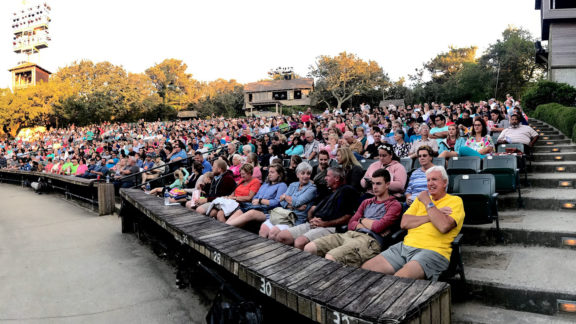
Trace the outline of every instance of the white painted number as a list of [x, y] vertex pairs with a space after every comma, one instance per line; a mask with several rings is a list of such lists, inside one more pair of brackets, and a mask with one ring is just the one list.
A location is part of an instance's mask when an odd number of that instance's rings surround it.
[[335, 311], [333, 313], [335, 319], [333, 320], [334, 324], [350, 324], [350, 320], [348, 316]]
[[271, 296], [272, 291], [272, 287], [270, 283], [263, 278], [259, 278], [261, 279], [261, 283], [260, 292], [267, 295], [267, 296]]
[[221, 265], [221, 254], [218, 252], [214, 252], [213, 255], [213, 261], [219, 265]]

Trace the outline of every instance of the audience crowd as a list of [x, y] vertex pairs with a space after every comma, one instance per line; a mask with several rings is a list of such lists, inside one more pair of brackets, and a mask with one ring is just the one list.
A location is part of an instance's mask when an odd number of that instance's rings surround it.
[[[462, 227], [464, 211], [461, 199], [447, 193], [448, 177], [444, 168], [433, 164], [433, 157], [484, 156], [496, 153], [496, 143], [522, 143], [529, 149], [538, 140], [538, 134], [527, 125], [527, 118], [517, 101], [508, 95], [505, 102], [495, 101], [443, 105], [437, 103], [373, 108], [363, 104], [359, 110], [327, 110], [316, 116], [309, 109], [301, 115], [269, 117], [216, 118], [167, 122], [105, 123], [98, 125], [54, 129], [26, 138], [0, 139], [0, 168], [27, 170], [111, 181], [119, 188], [138, 187], [152, 195], [158, 195], [233, 226], [251, 228], [262, 236], [346, 264], [405, 277], [435, 279], [448, 267], [452, 242]], [[401, 228], [409, 231], [404, 241], [390, 246], [390, 235]], [[405, 170], [401, 158], [414, 158], [418, 164], [415, 170]]]

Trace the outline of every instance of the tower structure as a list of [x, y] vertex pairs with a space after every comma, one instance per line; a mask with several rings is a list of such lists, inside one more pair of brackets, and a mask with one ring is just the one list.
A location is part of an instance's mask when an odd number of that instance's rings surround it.
[[37, 64], [30, 61], [32, 54], [38, 54], [40, 50], [47, 48], [51, 38], [49, 33], [50, 13], [52, 8], [46, 3], [25, 6], [24, 8], [13, 13], [12, 18], [13, 42], [13, 51], [18, 54], [26, 56], [26, 62], [21, 62], [15, 67], [10, 69], [12, 76], [12, 89], [16, 90], [36, 85], [40, 81], [47, 82], [51, 73]]

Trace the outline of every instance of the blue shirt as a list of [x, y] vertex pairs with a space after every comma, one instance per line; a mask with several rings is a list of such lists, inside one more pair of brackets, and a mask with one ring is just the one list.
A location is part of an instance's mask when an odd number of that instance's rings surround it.
[[[296, 220], [295, 225], [299, 225], [305, 223], [307, 219], [307, 213], [311, 206], [312, 206], [311, 202], [316, 198], [316, 187], [311, 181], [299, 190], [300, 182], [293, 182], [288, 188], [284, 194], [292, 197], [292, 205], [293, 211], [296, 216]], [[287, 201], [283, 201], [279, 204], [285, 209], [288, 205]], [[303, 205], [307, 205], [306, 209], [301, 211], [296, 209]]]
[[253, 199], [265, 199], [270, 201], [269, 205], [271, 208], [278, 207], [280, 203], [279, 199], [281, 195], [285, 193], [287, 189], [287, 185], [282, 182], [274, 184], [270, 184], [266, 182], [263, 183]]
[[414, 171], [410, 177], [408, 186], [405, 192], [406, 194], [410, 193], [413, 197], [413, 199], [421, 192], [427, 190], [427, 184], [426, 175], [422, 168], [420, 167]]
[[210, 163], [208, 161], [204, 160], [203, 159], [202, 166], [203, 164], [203, 169], [202, 174], [204, 174], [208, 172], [212, 172], [212, 167]]
[[187, 158], [187, 155], [185, 151], [181, 150], [180, 152], [174, 154], [170, 159], [170, 161], [172, 161], [179, 157], [184, 160]]

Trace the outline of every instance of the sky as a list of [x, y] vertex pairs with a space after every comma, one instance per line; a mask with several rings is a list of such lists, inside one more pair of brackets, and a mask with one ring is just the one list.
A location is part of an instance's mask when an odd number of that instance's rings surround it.
[[[344, 51], [358, 55], [362, 60], [375, 60], [393, 80], [406, 76], [440, 53], [448, 50], [449, 46], [463, 47], [477, 46], [479, 56], [492, 43], [496, 42], [508, 25], [525, 28], [535, 37], [540, 39], [540, 12], [534, 9], [534, 0], [353, 0], [299, 0], [285, 1], [263, 0], [217, 0], [209, 1], [187, 0], [141, 1], [129, 0], [45, 0], [52, 7], [51, 22], [49, 28], [52, 39], [48, 48], [31, 57], [32, 61], [53, 73], [75, 61], [85, 59], [95, 62], [107, 61], [124, 67], [128, 72], [139, 73], [167, 58], [177, 58], [187, 64], [189, 73], [197, 80], [234, 79], [242, 83], [253, 82], [267, 77], [268, 70], [281, 66], [293, 67], [297, 74], [305, 76], [319, 55], [335, 56]], [[10, 87], [10, 68], [27, 58], [12, 52], [12, 12], [23, 8], [23, 0], [1, 0], [0, 5], [0, 88]], [[39, 1], [25, 1], [28, 6]]]

